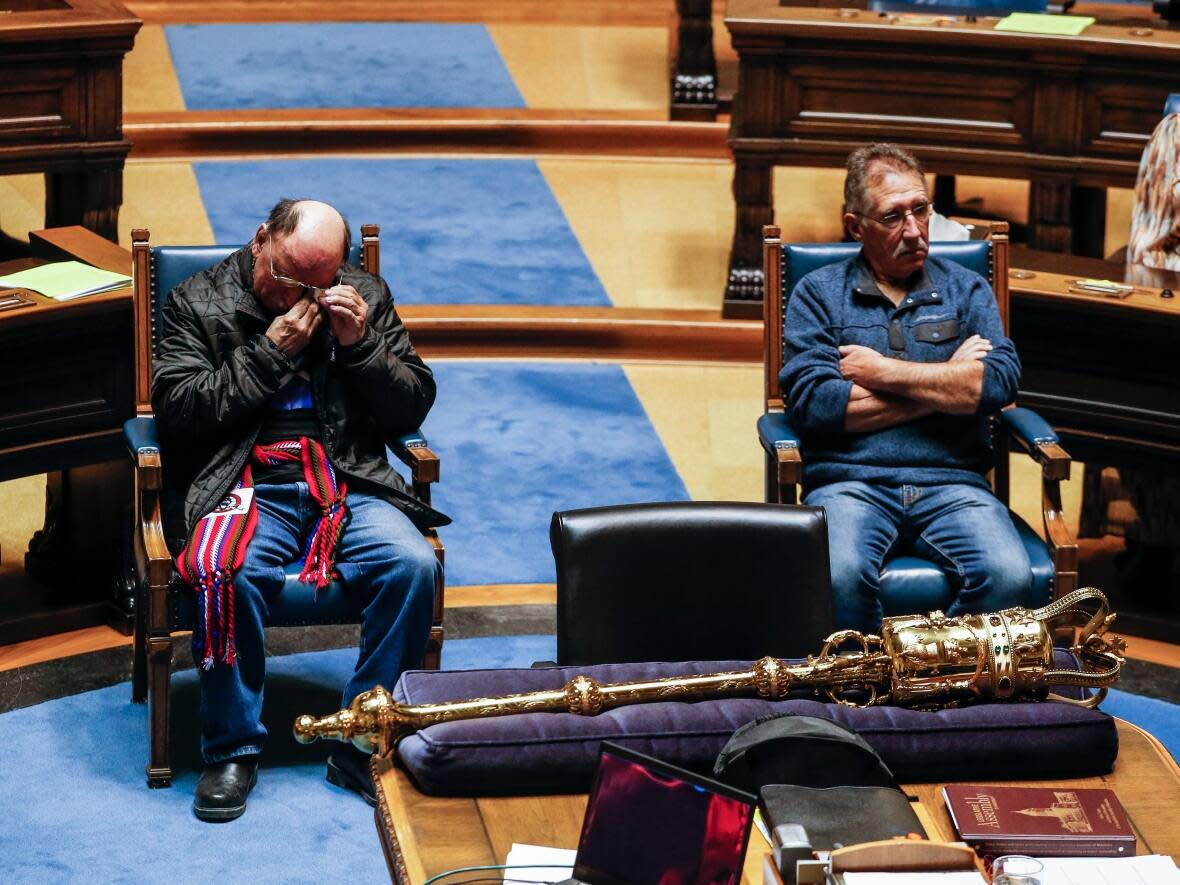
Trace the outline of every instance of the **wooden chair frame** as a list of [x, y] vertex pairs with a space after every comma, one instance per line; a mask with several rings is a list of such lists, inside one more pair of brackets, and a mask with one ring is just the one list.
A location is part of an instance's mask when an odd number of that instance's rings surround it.
[[[149, 759], [146, 770], [149, 787], [170, 787], [172, 775], [170, 739], [170, 683], [174, 636], [169, 594], [175, 568], [165, 540], [162, 516], [163, 474], [159, 448], [142, 448], [132, 451], [135, 479], [132, 543], [138, 584], [135, 602], [132, 681], [132, 701], [149, 705]], [[153, 417], [150, 397], [154, 318], [149, 230], [132, 230], [133, 295], [136, 408], [137, 417]], [[440, 479], [440, 460], [425, 443], [412, 442], [394, 452], [409, 467], [414, 495], [425, 504], [431, 504], [431, 485]], [[431, 631], [423, 662], [424, 669], [439, 669], [443, 639], [444, 581], [441, 574], [436, 586]], [[373, 223], [362, 225], [361, 258], [363, 268], [376, 276], [380, 274], [379, 227]], [[434, 529], [423, 532], [441, 564], [445, 562], [445, 549]]]
[[[1064, 519], [1060, 486], [1070, 475], [1071, 456], [1058, 444], [1043, 442], [1031, 444], [1014, 435], [1003, 433], [1007, 443], [998, 447], [996, 463], [992, 476], [993, 491], [1006, 506], [1009, 500], [1009, 473], [1008, 454], [1012, 449], [1012, 441], [1041, 466], [1043, 536], [1055, 565], [1054, 599], [1066, 594], [1077, 588], [1077, 545]], [[764, 389], [765, 411], [782, 413], [784, 408], [778, 380], [783, 363], [783, 333], [786, 304], [782, 289], [782, 240], [780, 227], [766, 224], [763, 228], [763, 268], [765, 284], [764, 315]], [[803, 476], [803, 457], [797, 445], [777, 445], [774, 454], [765, 454], [765, 495], [768, 502], [796, 503]], [[992, 286], [1005, 333], [1009, 328], [1009, 240], [1007, 223], [1000, 222], [991, 224], [988, 238], [991, 242]]]

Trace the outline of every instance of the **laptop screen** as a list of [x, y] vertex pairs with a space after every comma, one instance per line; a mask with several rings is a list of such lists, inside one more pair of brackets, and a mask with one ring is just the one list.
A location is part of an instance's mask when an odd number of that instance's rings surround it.
[[754, 796], [686, 770], [621, 747], [604, 742], [586, 812], [575, 863], [574, 878], [590, 885], [739, 885], [744, 858], [757, 800]]

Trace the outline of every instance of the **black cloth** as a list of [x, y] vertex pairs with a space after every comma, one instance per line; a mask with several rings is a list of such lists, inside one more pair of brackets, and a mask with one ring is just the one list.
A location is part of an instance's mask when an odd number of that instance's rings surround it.
[[252, 256], [246, 246], [217, 265], [183, 282], [170, 293], [163, 314], [163, 328], [153, 365], [152, 403], [165, 449], [165, 531], [174, 552], [182, 549], [197, 521], [220, 501], [242, 472], [263, 423], [268, 399], [288, 383], [300, 367], [309, 371], [325, 449], [342, 480], [389, 500], [421, 528], [448, 524], [449, 518], [414, 498], [401, 477], [387, 464], [385, 447], [399, 435], [417, 429], [434, 402], [436, 386], [431, 372], [414, 350], [383, 280], [347, 264], [341, 282], [356, 288], [368, 305], [367, 328], [361, 340], [347, 347], [332, 343], [326, 321], [297, 364], [285, 356], [264, 334], [272, 319], [252, 293]]
[[[320, 440], [319, 423], [312, 408], [272, 410], [268, 412], [255, 443], [261, 445], [304, 438]], [[302, 460], [294, 461], [281, 461], [272, 465], [255, 461], [252, 470], [255, 484], [269, 483], [273, 484], [292, 483], [306, 481]]]
[[888, 767], [869, 743], [852, 729], [828, 719], [784, 713], [767, 716], [753, 721], [736, 730], [717, 758], [713, 773], [721, 780], [747, 792], [755, 792], [765, 784], [794, 784], [820, 788], [845, 785], [897, 787], [896, 780]]
[[906, 836], [913, 832], [923, 837], [927, 834], [905, 794], [895, 787], [869, 786], [839, 786], [822, 788], [779, 784], [768, 784], [760, 789], [761, 804], [771, 829], [788, 824], [797, 824], [804, 827], [812, 850], [830, 851], [842, 846]]

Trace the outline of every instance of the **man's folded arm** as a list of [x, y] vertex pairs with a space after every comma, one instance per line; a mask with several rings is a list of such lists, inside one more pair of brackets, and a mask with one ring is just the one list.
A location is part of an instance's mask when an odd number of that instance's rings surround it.
[[845, 415], [844, 430], [851, 432], [868, 432], [887, 428], [923, 417], [933, 412], [933, 408], [911, 399], [873, 392], [854, 383], [851, 390]]
[[928, 410], [953, 414], [972, 414], [978, 410], [983, 386], [984, 364], [982, 360], [961, 360], [936, 363], [922, 363], [881, 357], [882, 368], [868, 378], [855, 380], [874, 392], [906, 399]]
[[826, 313], [824, 302], [814, 296], [803, 280], [793, 293], [788, 306], [786, 345], [787, 360], [780, 374], [780, 385], [792, 425], [802, 432], [832, 433], [874, 431], [910, 421], [929, 413], [931, 409], [921, 404], [898, 397], [872, 391], [843, 377], [837, 340], [832, 331], [836, 321]]
[[806, 277], [796, 287], [789, 300], [785, 328], [785, 361], [779, 376], [780, 388], [792, 426], [801, 433], [831, 433], [843, 430], [852, 384], [841, 376], [836, 338], [833, 333], [834, 321], [823, 302], [809, 287], [809, 281]]

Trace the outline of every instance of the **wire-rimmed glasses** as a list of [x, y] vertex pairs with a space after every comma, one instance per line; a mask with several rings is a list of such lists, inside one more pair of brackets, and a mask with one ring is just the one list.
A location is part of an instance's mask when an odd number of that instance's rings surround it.
[[875, 222], [888, 230], [895, 230], [901, 227], [905, 222], [906, 217], [912, 215], [919, 224], [928, 222], [932, 209], [930, 202], [923, 202], [907, 210], [898, 210], [888, 213], [880, 218], [865, 213], [857, 212], [856, 214]]
[[328, 287], [313, 286], [276, 272], [273, 262], [273, 237], [268, 234], [267, 242], [268, 252], [268, 270], [272, 279], [282, 285], [292, 287], [299, 287], [302, 294], [310, 295], [313, 299], [317, 300], [331, 288], [339, 284], [342, 277], [343, 267], [338, 268], [333, 285]]

